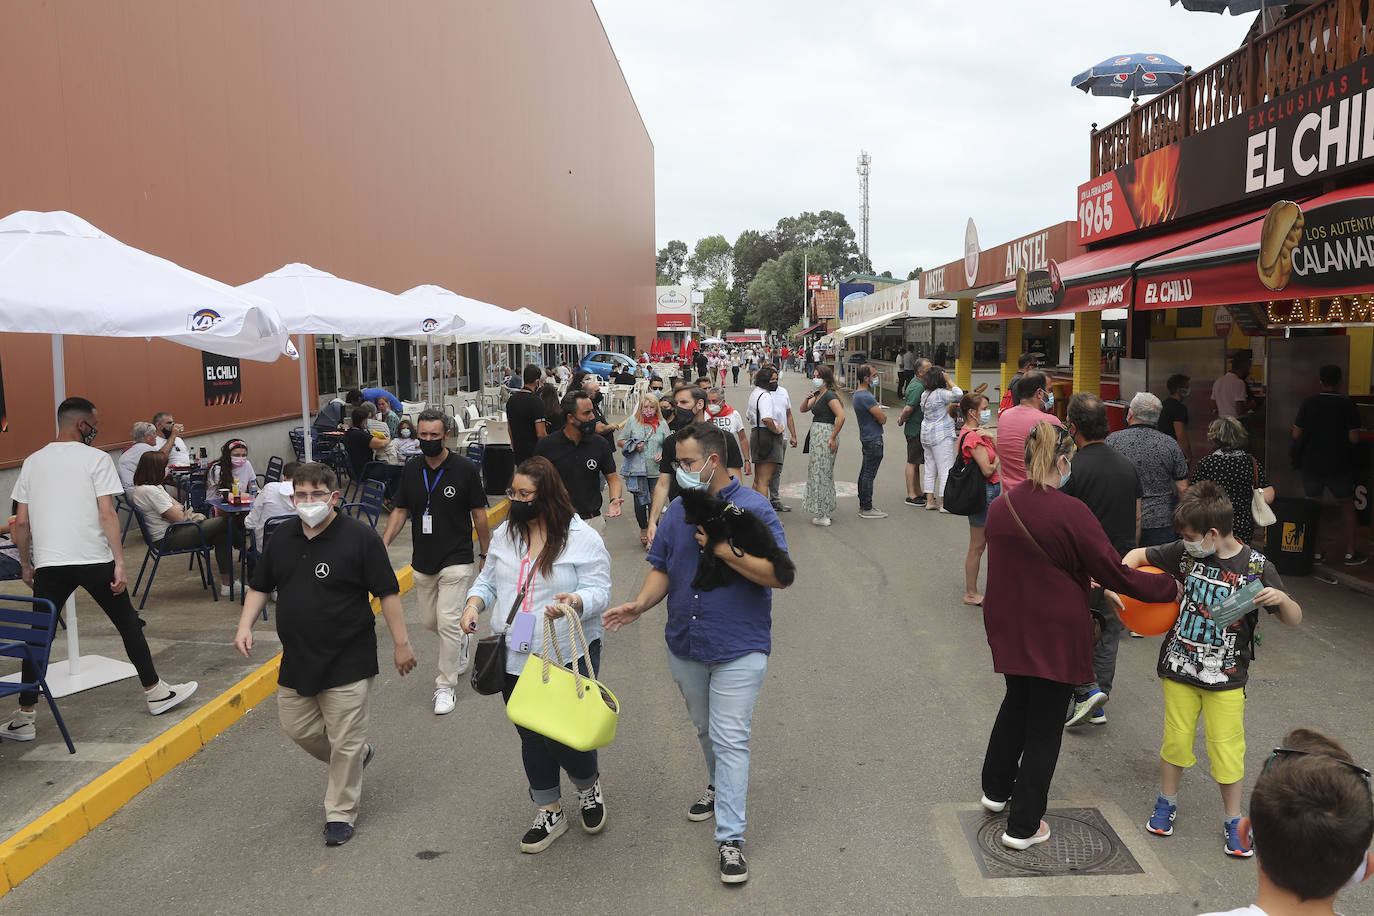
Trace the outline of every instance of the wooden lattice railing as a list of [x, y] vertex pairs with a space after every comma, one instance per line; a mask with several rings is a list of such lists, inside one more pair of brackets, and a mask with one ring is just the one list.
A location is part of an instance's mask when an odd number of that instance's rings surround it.
[[1289, 18], [1202, 71], [1190, 73], [1182, 83], [1133, 107], [1126, 116], [1100, 129], [1094, 123], [1091, 135], [1090, 170], [1094, 178], [1144, 155], [1226, 121], [1241, 112], [1306, 85], [1374, 51], [1374, 4], [1369, 0], [1324, 0]]

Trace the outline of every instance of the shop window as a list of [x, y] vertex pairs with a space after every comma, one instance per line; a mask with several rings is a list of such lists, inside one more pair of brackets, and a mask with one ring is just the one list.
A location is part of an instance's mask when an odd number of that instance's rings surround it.
[[1177, 310], [1176, 326], [1182, 328], [1199, 328], [1203, 326], [1203, 309], [1200, 307], [1192, 308], [1181, 308]]
[[338, 384], [339, 390], [345, 390], [362, 387], [359, 383], [359, 370], [358, 349], [355, 342], [339, 342], [338, 347]]
[[381, 374], [381, 382], [380, 387], [393, 392], [399, 387], [396, 352], [399, 342], [390, 338], [383, 338], [380, 342]]
[[338, 389], [338, 368], [336, 362], [336, 341], [332, 335], [319, 335], [315, 337], [316, 355], [317, 387], [320, 398], [326, 401], [333, 398]]

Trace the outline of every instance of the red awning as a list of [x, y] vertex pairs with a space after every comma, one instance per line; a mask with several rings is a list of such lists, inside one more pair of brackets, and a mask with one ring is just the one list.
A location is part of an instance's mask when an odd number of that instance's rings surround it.
[[1091, 251], [1056, 265], [1062, 289], [1062, 297], [1056, 306], [1042, 311], [1022, 311], [1017, 308], [1015, 282], [1001, 284], [978, 296], [974, 316], [976, 320], [1022, 317], [1036, 318], [1132, 306], [1132, 271], [1137, 264], [1161, 253], [1174, 250], [1198, 239], [1235, 226], [1251, 218], [1247, 216], [1222, 221], [1210, 226], [1199, 227]]
[[814, 323], [797, 333], [794, 337], [794, 339], [800, 339], [820, 328], [825, 324], [823, 320]]
[[1333, 297], [1374, 291], [1374, 229], [1367, 228], [1354, 210], [1364, 210], [1374, 218], [1374, 183], [1349, 187], [1328, 194], [1296, 201], [1305, 214], [1330, 204], [1367, 198], [1367, 207], [1342, 207], [1336, 219], [1306, 219], [1305, 236], [1299, 252], [1290, 255], [1292, 268], [1286, 283], [1277, 291], [1261, 283], [1257, 264], [1261, 233], [1267, 210], [1253, 212], [1232, 228], [1175, 250], [1153, 256], [1137, 266], [1137, 307], [1144, 310], [1266, 302], [1311, 297]]

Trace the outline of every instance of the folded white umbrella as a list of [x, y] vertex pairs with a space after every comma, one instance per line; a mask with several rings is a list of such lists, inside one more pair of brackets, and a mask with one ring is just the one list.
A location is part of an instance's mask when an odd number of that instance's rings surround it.
[[600, 346], [600, 340], [596, 337], [571, 326], [556, 321], [541, 315], [527, 308], [522, 308], [513, 311], [517, 315], [522, 316], [533, 321], [542, 321], [546, 323], [548, 331], [538, 340], [539, 344]]
[[283, 354], [297, 356], [272, 303], [113, 239], [82, 218], [67, 212], [18, 211], [0, 220], [0, 331], [106, 337], [160, 337], [185, 346], [222, 355], [269, 362]]
[[[114, 337], [159, 337], [192, 348], [227, 356], [269, 362], [284, 353], [294, 358], [299, 356], [271, 303], [116, 240], [69, 212], [18, 211], [0, 220], [0, 331], [49, 334], [52, 338], [54, 404], [66, 399], [63, 335]], [[132, 665], [102, 656], [80, 656], [75, 604], [69, 599], [66, 608], [68, 658], [50, 665], [47, 679], [57, 697], [132, 676], [135, 672]]]

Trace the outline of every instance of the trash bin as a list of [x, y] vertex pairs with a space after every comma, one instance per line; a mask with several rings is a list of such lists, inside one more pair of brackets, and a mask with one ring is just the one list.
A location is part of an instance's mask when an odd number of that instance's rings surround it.
[[1278, 498], [1271, 504], [1277, 521], [1267, 529], [1267, 558], [1273, 562], [1281, 575], [1309, 576], [1313, 570], [1320, 506], [1317, 501], [1300, 498]]
[[487, 444], [484, 450], [481, 470], [486, 494], [493, 496], [504, 496], [511, 482], [515, 465], [513, 451], [511, 445], [495, 444]]

